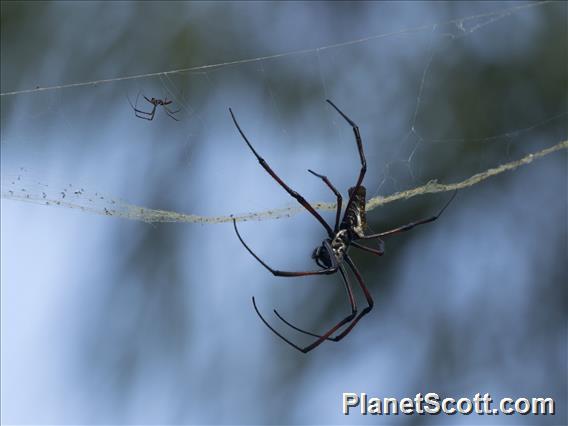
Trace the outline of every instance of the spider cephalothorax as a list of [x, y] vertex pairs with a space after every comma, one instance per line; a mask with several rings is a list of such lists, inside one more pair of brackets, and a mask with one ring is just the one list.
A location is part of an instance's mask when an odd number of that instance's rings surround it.
[[[312, 174], [321, 179], [336, 196], [337, 204], [334, 227], [332, 228], [312, 206], [298, 193], [292, 189], [277, 175], [263, 158], [255, 150], [240, 127], [231, 109], [230, 114], [241, 136], [266, 172], [289, 194], [294, 198], [322, 224], [329, 236], [312, 252], [312, 258], [321, 269], [316, 271], [290, 272], [273, 269], [256, 255], [243, 240], [238, 230], [235, 219], [233, 223], [237, 236], [247, 251], [273, 275], [283, 277], [296, 277], [316, 275], [328, 275], [340, 272], [347, 292], [352, 312], [324, 333], [320, 334], [309, 332], [295, 326], [286, 320], [274, 309], [276, 316], [286, 324], [297, 331], [318, 338], [308, 346], [300, 347], [274, 329], [259, 312], [254, 297], [252, 299], [255, 311], [266, 326], [280, 338], [299, 351], [306, 353], [318, 346], [326, 340], [339, 341], [347, 335], [364, 315], [373, 308], [373, 300], [359, 272], [348, 253], [350, 247], [352, 246], [379, 256], [384, 254], [382, 237], [410, 230], [416, 226], [436, 220], [450, 203], [453, 197], [444, 206], [437, 215], [405, 225], [377, 234], [364, 234], [368, 229], [365, 210], [366, 200], [366, 191], [362, 183], [366, 170], [366, 162], [359, 130], [356, 124], [329, 100], [326, 101], [349, 123], [353, 130], [360, 158], [361, 166], [356, 184], [348, 190], [349, 198], [343, 217], [341, 217], [342, 205], [342, 196], [326, 176], [307, 170]], [[350, 283], [345, 270], [345, 264], [354, 275], [368, 305], [359, 313]], [[362, 245], [358, 240], [378, 240], [378, 249]], [[345, 326], [344, 330], [338, 331]]]

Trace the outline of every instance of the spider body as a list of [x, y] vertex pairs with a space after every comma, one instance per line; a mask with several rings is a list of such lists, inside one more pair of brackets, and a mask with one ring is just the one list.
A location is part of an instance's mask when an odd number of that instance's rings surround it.
[[348, 230], [350, 235], [351, 239], [363, 238], [365, 229], [367, 228], [366, 213], [365, 209], [366, 201], [366, 188], [362, 185], [358, 187], [351, 187], [348, 191], [349, 196], [353, 201], [347, 208], [340, 226], [340, 229]]
[[168, 105], [172, 103], [172, 101], [170, 100], [164, 99], [166, 100], [157, 99], [153, 97], [150, 99], [144, 96], [145, 99], [149, 102], [155, 106], [163, 106]]
[[131, 105], [135, 112], [136, 117], [150, 121], [153, 121], [157, 107], [161, 106], [164, 110], [168, 116], [176, 121], [180, 121], [173, 115], [180, 111], [179, 109], [175, 111], [170, 110], [170, 109], [166, 107], [174, 102], [165, 98], [166, 99], [148, 98], [145, 96], [142, 97], [153, 106], [150, 112], [143, 111], [138, 109], [137, 108], [138, 99], [139, 95], [138, 94], [136, 101], [136, 106]]
[[[229, 109], [233, 121], [241, 136], [260, 164], [265, 170], [282, 188], [319, 221], [326, 231], [328, 235], [312, 253], [312, 258], [320, 269], [313, 271], [291, 272], [274, 269], [266, 263], [245, 243], [238, 230], [235, 219], [232, 220], [237, 237], [248, 252], [264, 267], [276, 277], [297, 277], [319, 275], [330, 275], [339, 272], [343, 280], [351, 310], [348, 315], [324, 333], [318, 334], [304, 330], [290, 323], [274, 310], [275, 315], [285, 324], [298, 332], [317, 338], [309, 346], [301, 347], [285, 337], [268, 323], [259, 311], [254, 296], [252, 300], [255, 311], [265, 325], [277, 336], [291, 346], [305, 354], [326, 341], [340, 341], [351, 331], [363, 316], [370, 312], [374, 304], [371, 294], [367, 288], [360, 273], [349, 255], [349, 250], [352, 246], [381, 257], [384, 253], [382, 238], [412, 229], [416, 226], [434, 221], [439, 217], [454, 198], [454, 194], [437, 215], [417, 221], [377, 234], [366, 234], [368, 227], [366, 219], [366, 189], [362, 184], [366, 171], [366, 161], [359, 129], [357, 125], [329, 100], [326, 101], [336, 110], [353, 129], [361, 165], [356, 185], [348, 189], [349, 199], [344, 213], [342, 217], [342, 196], [326, 176], [307, 170], [313, 175], [321, 179], [335, 195], [337, 207], [333, 229], [312, 206], [298, 193], [287, 185], [272, 169], [266, 161], [256, 151], [240, 127], [231, 109]], [[347, 273], [345, 264], [354, 276], [367, 302], [367, 306], [359, 312]], [[373, 239], [378, 240], [378, 248], [372, 248], [362, 244], [358, 241]]]
[[[341, 263], [351, 244], [355, 240], [364, 236], [364, 230], [368, 227], [366, 221], [365, 205], [366, 190], [363, 185], [358, 188], [352, 187], [348, 191], [350, 197], [354, 192], [352, 204], [346, 210], [338, 230], [333, 235], [332, 239], [326, 240], [330, 245], [337, 262]], [[312, 257], [318, 266], [325, 268], [331, 267], [332, 263], [328, 252], [323, 243], [313, 251]]]
[[[331, 257], [332, 253], [337, 263], [342, 262], [350, 244], [350, 240], [346, 230], [339, 230], [333, 237], [333, 239], [325, 239], [320, 246], [315, 248], [312, 254], [312, 258], [319, 267], [324, 268], [331, 268], [333, 264]], [[333, 253], [328, 252], [327, 246], [331, 247]]]

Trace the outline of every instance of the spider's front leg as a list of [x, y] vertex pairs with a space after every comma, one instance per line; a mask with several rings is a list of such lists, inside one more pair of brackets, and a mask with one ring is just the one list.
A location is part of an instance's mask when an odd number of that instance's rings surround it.
[[353, 200], [359, 188], [362, 184], [364, 177], [366, 173], [367, 165], [362, 143], [362, 140], [358, 126], [330, 100], [328, 98], [326, 101], [347, 121], [352, 128], [355, 137], [359, 155], [360, 157], [361, 167], [358, 178], [353, 191], [349, 198], [348, 204], [346, 209], [349, 210], [351, 206], [354, 201]]
[[337, 233], [339, 229], [340, 218], [342, 206], [342, 197], [338, 190], [334, 186], [328, 178], [328, 177], [317, 173], [309, 169], [308, 168], [308, 172], [321, 179], [336, 196], [336, 217], [334, 229], [334, 233]]
[[232, 119], [241, 136], [260, 164], [265, 170], [288, 194], [294, 198], [321, 223], [326, 230], [329, 237], [332, 237], [333, 231], [331, 228], [319, 213], [309, 204], [305, 198], [286, 184], [272, 169], [266, 161], [266, 160], [259, 155], [250, 142], [241, 128], [236, 119], [231, 108], [229, 109]]

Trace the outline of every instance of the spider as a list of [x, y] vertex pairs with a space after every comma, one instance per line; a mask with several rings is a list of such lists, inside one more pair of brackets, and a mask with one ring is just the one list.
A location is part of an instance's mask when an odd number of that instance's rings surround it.
[[[320, 269], [312, 271], [292, 272], [274, 269], [265, 262], [246, 244], [239, 232], [234, 217], [233, 226], [238, 238], [247, 251], [265, 268], [276, 277], [297, 277], [319, 275], [330, 275], [339, 272], [346, 290], [351, 309], [351, 313], [338, 322], [323, 334], [317, 334], [302, 329], [287, 321], [274, 309], [275, 315], [286, 325], [299, 332], [317, 338], [311, 344], [302, 347], [285, 337], [268, 323], [259, 311], [254, 296], [252, 300], [255, 311], [264, 324], [278, 337], [294, 348], [304, 353], [311, 351], [326, 341], [341, 341], [364, 316], [372, 310], [374, 303], [370, 292], [367, 288], [359, 271], [348, 253], [351, 246], [381, 257], [384, 252], [384, 241], [380, 238], [411, 230], [416, 226], [432, 222], [438, 219], [454, 198], [456, 191], [436, 215], [379, 233], [366, 234], [367, 226], [365, 207], [366, 189], [362, 184], [367, 168], [362, 142], [358, 126], [331, 101], [326, 101], [338, 112], [353, 129], [361, 166], [356, 184], [348, 190], [349, 197], [344, 214], [341, 218], [342, 204], [342, 196], [327, 177], [310, 170], [308, 172], [320, 179], [335, 194], [337, 205], [333, 229], [314, 208], [298, 193], [287, 185], [272, 169], [253, 147], [238, 123], [232, 110], [229, 108], [232, 119], [241, 136], [266, 172], [291, 196], [320, 222], [329, 236], [312, 252], [312, 258]], [[347, 275], [345, 264], [355, 277], [368, 305], [359, 314], [351, 285]], [[367, 247], [358, 241], [378, 240], [378, 248]], [[346, 325], [343, 331], [337, 332]]]
[[[158, 106], [162, 106], [165, 111], [167, 115], [176, 121], [180, 121], [173, 115], [181, 110], [172, 111], [166, 106], [172, 104], [173, 100], [168, 100], [167, 97], [163, 100], [161, 99], [157, 99], [153, 97], [150, 99], [145, 96], [143, 96], [146, 101], [153, 105], [152, 111], [148, 112], [140, 110], [130, 103], [135, 112], [136, 117], [150, 121], [152, 121], [155, 115], [156, 110]], [[136, 107], [138, 100], [139, 95], [138, 94], [136, 101]]]

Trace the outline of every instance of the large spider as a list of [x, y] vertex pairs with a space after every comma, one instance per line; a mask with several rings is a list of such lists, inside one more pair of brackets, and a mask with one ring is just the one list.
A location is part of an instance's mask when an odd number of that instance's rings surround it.
[[158, 106], [162, 106], [167, 115], [176, 121], [180, 121], [173, 115], [181, 110], [172, 111], [166, 106], [172, 104], [173, 101], [166, 98], [162, 100], [163, 99], [157, 99], [153, 97], [150, 99], [145, 96], [143, 96], [146, 101], [153, 105], [152, 111], [148, 112], [137, 109], [138, 95], [136, 101], [136, 106], [131, 105], [135, 112], [136, 117], [150, 121], [152, 121], [155, 115], [156, 110]]
[[[274, 329], [260, 313], [253, 296], [252, 300], [255, 311], [267, 327], [278, 337], [299, 351], [306, 353], [312, 350], [327, 340], [338, 341], [344, 338], [373, 307], [373, 299], [362, 278], [360, 273], [348, 253], [351, 246], [381, 257], [384, 252], [384, 243], [381, 238], [409, 230], [419, 225], [435, 221], [444, 211], [456, 195], [454, 194], [437, 215], [410, 223], [384, 232], [366, 235], [364, 230], [368, 229], [365, 212], [366, 189], [362, 184], [366, 171], [366, 161], [358, 126], [331, 101], [326, 101], [346, 120], [353, 129], [361, 164], [359, 175], [355, 185], [348, 190], [349, 200], [342, 218], [341, 219], [342, 196], [327, 177], [310, 170], [309, 172], [323, 181], [336, 196], [337, 204], [334, 229], [322, 217], [302, 196], [292, 189], [277, 175], [263, 158], [256, 152], [239, 125], [231, 109], [229, 108], [233, 121], [243, 139], [267, 173], [321, 223], [329, 235], [313, 252], [312, 257], [321, 270], [294, 272], [275, 270], [266, 263], [245, 243], [238, 230], [235, 219], [232, 221], [238, 238], [249, 253], [273, 275], [281, 277], [295, 277], [333, 274], [339, 271], [344, 283], [351, 308], [351, 313], [321, 335], [307, 331], [297, 327], [286, 320], [274, 309], [276, 316], [287, 325], [297, 331], [317, 338], [314, 342], [304, 347], [299, 346]], [[367, 305], [359, 314], [351, 286], [345, 269], [344, 262], [353, 273], [364, 295]], [[362, 245], [357, 241], [378, 239], [378, 248], [373, 248]], [[333, 337], [333, 334], [346, 324], [350, 325]]]

